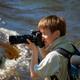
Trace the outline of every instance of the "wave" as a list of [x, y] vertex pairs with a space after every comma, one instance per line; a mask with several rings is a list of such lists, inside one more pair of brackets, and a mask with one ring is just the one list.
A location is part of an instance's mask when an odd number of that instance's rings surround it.
[[[29, 65], [31, 58], [31, 53], [27, 46], [24, 44], [17, 44], [16, 47], [17, 48], [20, 50], [20, 53], [18, 54], [22, 55], [15, 60], [15, 59], [2, 58], [5, 56], [2, 54], [6, 54], [5, 49], [1, 47], [0, 48], [0, 58], [2, 61], [0, 69], [0, 80], [14, 80], [12, 79], [17, 80], [26, 80], [24, 79], [29, 80], [30, 80], [29, 71]], [[10, 30], [5, 28], [0, 28], [0, 42], [4, 42], [5, 43], [9, 42], [9, 35], [18, 35], [20, 34], [15, 31]]]

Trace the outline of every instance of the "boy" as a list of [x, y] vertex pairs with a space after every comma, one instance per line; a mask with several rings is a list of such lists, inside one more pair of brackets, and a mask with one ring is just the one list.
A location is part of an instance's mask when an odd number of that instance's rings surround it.
[[[33, 44], [30, 40], [26, 40], [30, 43], [26, 45], [32, 50], [32, 58], [30, 67], [30, 71], [32, 79], [38, 79], [39, 76], [45, 78], [45, 80], [67, 80], [68, 78], [68, 71], [67, 69], [68, 59], [61, 55], [56, 49], [58, 48], [62, 48], [67, 50], [72, 53], [74, 50], [71, 44], [71, 42], [69, 42], [69, 41], [65, 39], [66, 31], [66, 25], [65, 20], [61, 17], [59, 17], [55, 15], [52, 15], [45, 17], [40, 20], [38, 25], [38, 29], [42, 34], [42, 40], [43, 40], [45, 45], [41, 50], [40, 52], [38, 48], [34, 43]], [[38, 53], [41, 52], [43, 60], [42, 58], [42, 60], [38, 65]], [[54, 77], [51, 77], [52, 76]]]

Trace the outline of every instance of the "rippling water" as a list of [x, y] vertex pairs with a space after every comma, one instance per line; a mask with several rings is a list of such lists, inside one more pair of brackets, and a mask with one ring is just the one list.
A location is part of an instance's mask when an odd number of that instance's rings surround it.
[[21, 33], [26, 33], [24, 32], [28, 33], [31, 29], [35, 29], [37, 26], [38, 21], [43, 17], [49, 15], [53, 14], [56, 15], [54, 14], [61, 16], [62, 16], [66, 19], [67, 25], [68, 33], [72, 39], [80, 39], [80, 34], [79, 36], [80, 30], [80, 15], [79, 17], [80, 11], [80, 0], [66, 0], [68, 1], [62, 0], [39, 0], [41, 1], [35, 0], [0, 0], [0, 26], [8, 29], [15, 30]]
[[80, 47], [80, 4], [80, 0], [39, 0], [41, 1], [37, 0], [0, 0], [0, 27], [2, 27], [6, 29], [17, 31], [18, 33], [25, 34], [25, 33], [28, 34], [32, 29], [35, 30], [37, 26], [38, 22], [41, 18], [45, 16], [54, 14], [55, 16], [55, 14], [59, 16], [63, 16], [66, 20], [67, 26], [67, 34], [68, 38], [72, 40], [73, 42], [74, 40], [76, 44], [79, 45], [78, 47]]

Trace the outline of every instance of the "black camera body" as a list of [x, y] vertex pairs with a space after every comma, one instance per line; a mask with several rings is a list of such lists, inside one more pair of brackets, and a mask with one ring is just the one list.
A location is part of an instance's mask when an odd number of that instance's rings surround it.
[[14, 35], [9, 36], [9, 40], [10, 44], [18, 44], [27, 43], [28, 44], [27, 40], [28, 38], [31, 42], [35, 43], [35, 45], [39, 46], [41, 49], [44, 45], [44, 41], [42, 39], [42, 34], [38, 31], [32, 31], [31, 35], [18, 35], [14, 36]]

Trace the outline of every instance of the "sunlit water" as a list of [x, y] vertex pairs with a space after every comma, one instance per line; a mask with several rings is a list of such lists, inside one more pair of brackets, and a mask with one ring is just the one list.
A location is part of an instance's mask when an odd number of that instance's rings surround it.
[[[59, 16], [63, 16], [65, 18], [67, 25], [67, 36], [70, 40], [74, 41], [78, 48], [80, 49], [80, 0], [39, 0], [41, 1], [37, 0], [0, 0], [0, 28], [1, 26], [0, 31], [1, 31], [6, 34], [8, 35], [20, 33], [18, 34], [26, 34], [30, 33], [31, 30], [36, 30], [38, 22], [42, 17], [49, 15], [55, 15], [55, 14]], [[23, 45], [18, 45], [18, 46], [21, 50], [21, 54], [25, 54], [24, 55], [20, 57], [17, 61], [13, 60], [6, 60], [5, 64], [4, 66], [6, 67], [0, 69], [0, 78], [1, 78], [0, 80], [30, 80], [29, 73], [29, 68], [28, 70], [29, 66], [30, 56], [32, 54], [29, 54], [27, 48]], [[13, 72], [10, 72], [11, 71]], [[17, 77], [14, 77], [15, 76]]]
[[[0, 48], [0, 60], [2, 60], [2, 64], [0, 64], [0, 80], [30, 80], [29, 71], [29, 67], [31, 56], [30, 50], [23, 44], [19, 44], [18, 46], [17, 44], [17, 47], [20, 51], [19, 55], [20, 54], [21, 55], [18, 59], [14, 60], [16, 59], [8, 59], [2, 56], [5, 54], [6, 54], [6, 53], [4, 49], [5, 48]], [[0, 43], [2, 41], [6, 43], [7, 41], [8, 43], [9, 35], [18, 35], [16, 34], [20, 35], [15, 31], [12, 31], [7, 29], [1, 28], [0, 29]]]

